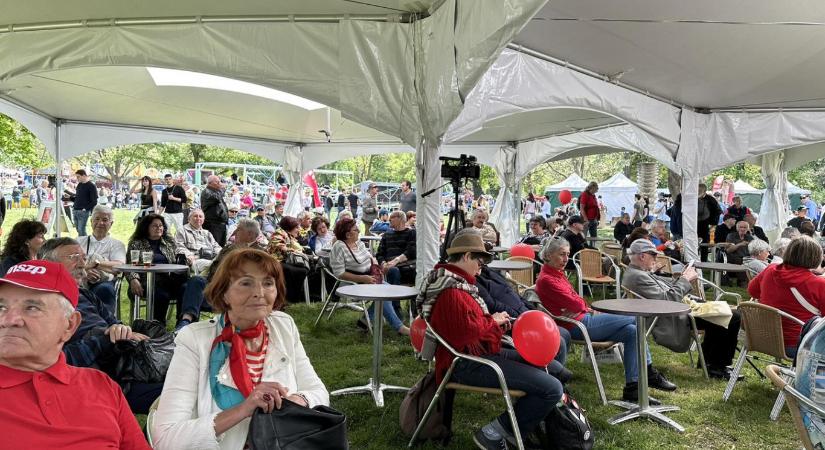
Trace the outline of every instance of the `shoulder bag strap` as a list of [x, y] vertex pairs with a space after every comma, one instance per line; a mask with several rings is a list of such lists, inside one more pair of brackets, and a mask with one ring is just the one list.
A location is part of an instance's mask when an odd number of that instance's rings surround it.
[[817, 316], [821, 316], [820, 310], [809, 303], [801, 294], [796, 287], [791, 287], [790, 290], [793, 295], [799, 304], [808, 311]]

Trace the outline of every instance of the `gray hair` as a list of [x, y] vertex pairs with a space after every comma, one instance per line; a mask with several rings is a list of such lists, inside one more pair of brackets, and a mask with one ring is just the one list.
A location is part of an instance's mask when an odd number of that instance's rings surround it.
[[66, 237], [62, 237], [58, 238], [53, 238], [46, 241], [38, 252], [38, 259], [42, 259], [56, 262], [60, 262], [56, 255], [57, 249], [63, 246], [72, 245], [79, 245], [78, 241], [72, 238]]
[[302, 220], [309, 215], [310, 215], [310, 212], [306, 211], [301, 211], [296, 215], [296, 219], [300, 221]]
[[565, 238], [557, 236], [547, 239], [542, 248], [540, 252], [540, 256], [543, 262], [547, 262], [552, 254], [563, 248], [570, 248], [570, 244]]
[[237, 222], [236, 230], [241, 229], [258, 234], [260, 233], [260, 226], [257, 220], [245, 218]]
[[773, 243], [773, 248], [772, 253], [776, 256], [782, 257], [786, 248], [791, 243], [791, 239], [786, 237], [782, 237]]
[[655, 226], [660, 226], [665, 227], [665, 223], [663, 220], [659, 219], [656, 219], [651, 222], [651, 228]]
[[482, 208], [478, 208], [473, 212], [472, 217], [473, 221], [478, 215], [478, 214], [482, 213], [486, 215], [489, 220], [489, 214], [486, 209]]
[[60, 305], [63, 310], [64, 315], [67, 319], [71, 317], [71, 315], [75, 312], [75, 308], [66, 297], [60, 295], [59, 297], [60, 301]]
[[801, 236], [800, 230], [794, 227], [786, 227], [782, 232], [780, 237], [783, 238], [787, 238], [791, 240], [798, 238]]
[[99, 204], [92, 209], [92, 219], [97, 215], [103, 214], [109, 216], [110, 222], [114, 222], [113, 210], [109, 207], [105, 205]]
[[756, 256], [764, 251], [770, 251], [770, 247], [768, 243], [760, 239], [753, 239], [748, 245], [748, 251], [751, 256]]

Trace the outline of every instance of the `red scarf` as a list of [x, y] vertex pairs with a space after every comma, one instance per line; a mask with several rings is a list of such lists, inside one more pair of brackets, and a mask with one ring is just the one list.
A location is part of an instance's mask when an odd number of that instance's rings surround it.
[[221, 334], [214, 339], [212, 346], [213, 348], [218, 344], [222, 342], [228, 342], [230, 346], [229, 366], [233, 380], [239, 391], [246, 399], [254, 388], [249, 372], [247, 362], [247, 349], [243, 340], [252, 339], [259, 337], [267, 330], [263, 320], [261, 320], [254, 326], [244, 330], [236, 331], [236, 328], [231, 325], [228, 314], [224, 316], [226, 322]]

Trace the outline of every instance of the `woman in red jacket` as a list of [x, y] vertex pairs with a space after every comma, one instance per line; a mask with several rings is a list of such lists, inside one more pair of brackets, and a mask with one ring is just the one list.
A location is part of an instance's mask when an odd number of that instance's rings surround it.
[[[821, 272], [820, 266], [823, 258], [823, 251], [819, 244], [811, 238], [804, 236], [791, 241], [783, 255], [783, 263], [778, 265], [770, 265], [756, 276], [748, 285], [748, 293], [762, 304], [774, 307], [806, 322], [825, 307], [825, 278], [817, 275], [814, 271]], [[796, 355], [801, 326], [783, 317], [782, 322], [784, 342], [787, 354], [792, 357]]]
[[[458, 352], [482, 357], [496, 363], [503, 373], [509, 389], [523, 390], [527, 394], [514, 405], [515, 414], [522, 439], [529, 434], [560, 400], [563, 392], [562, 383], [546, 371], [554, 369], [533, 366], [522, 359], [515, 350], [501, 348], [501, 337], [510, 326], [510, 319], [506, 311], [490, 314], [475, 285], [475, 277], [491, 258], [485, 247], [480, 233], [466, 228], [456, 235], [447, 251], [449, 263], [436, 265], [423, 284], [417, 303], [422, 316], [427, 319], [434, 330]], [[482, 449], [505, 449], [505, 441], [515, 441], [508, 413], [504, 413], [474, 433], [474, 442]], [[450, 380], [467, 385], [496, 388], [500, 386], [496, 374], [488, 366], [468, 360], [460, 360], [455, 366]], [[436, 379], [440, 383], [454, 358], [445, 347], [439, 346], [435, 353]]]

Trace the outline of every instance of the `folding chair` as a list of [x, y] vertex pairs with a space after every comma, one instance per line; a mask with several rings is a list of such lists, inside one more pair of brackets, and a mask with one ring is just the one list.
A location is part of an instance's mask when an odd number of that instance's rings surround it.
[[786, 375], [781, 367], [773, 364], [766, 367], [766, 373], [774, 385], [784, 394], [787, 401], [787, 405], [792, 417], [794, 425], [805, 449], [812, 450], [819, 448], [814, 446], [810, 439], [809, 433], [802, 416], [802, 406], [810, 413], [819, 417], [819, 419], [825, 421], [825, 410], [819, 406], [789, 384]]
[[[514, 270], [507, 272], [508, 278], [512, 279], [521, 290], [534, 284], [534, 273], [532, 264], [528, 269]], [[535, 260], [522, 256], [512, 256], [507, 258], [507, 261], [517, 261], [531, 263]]]
[[[369, 331], [372, 332], [372, 328], [365, 301], [354, 301], [341, 299], [334, 294], [338, 286], [355, 284], [355, 283], [340, 279], [331, 272], [328, 267], [322, 265], [322, 292], [326, 293], [325, 299], [320, 312], [312, 327], [316, 327], [324, 314], [328, 310], [327, 320], [329, 320], [336, 309], [342, 307], [350, 309], [359, 312], [363, 312], [366, 320]], [[327, 291], [326, 286], [326, 277], [327, 275], [336, 280], [331, 290]]]
[[[693, 367], [693, 360], [692, 351], [695, 349], [698, 353], [698, 361], [702, 368], [705, 378], [709, 380], [709, 376], [701, 344], [700, 331], [697, 326], [695, 319], [692, 314], [688, 314], [691, 328], [691, 336], [692, 342], [688, 352], [691, 367]], [[623, 286], [622, 288], [625, 294], [625, 298], [631, 299], [636, 298], [643, 298], [643, 297], [631, 290]], [[646, 336], [649, 336], [659, 317], [655, 317], [649, 322], [645, 321], [647, 328], [645, 332]]]
[[539, 310], [547, 314], [557, 322], [563, 322], [572, 324], [580, 331], [584, 339], [580, 340], [572, 339], [571, 343], [583, 346], [589, 357], [603, 406], [608, 404], [600, 373], [596, 359], [594, 349], [599, 351], [608, 350], [619, 345], [613, 341], [592, 341], [586, 328], [580, 321], [567, 317], [554, 315], [544, 307], [534, 289], [530, 288], [525, 291], [523, 295], [525, 299]]
[[[771, 356], [778, 363], [793, 360], [786, 354], [782, 328], [782, 317], [803, 327], [804, 322], [781, 310], [755, 302], [744, 302], [737, 307], [741, 314], [742, 328], [745, 334], [745, 340], [738, 357], [723, 395], [723, 400], [727, 401], [733, 390], [746, 359], [761, 359], [757, 356], [748, 354], [756, 352]], [[780, 392], [770, 413], [771, 420], [776, 420], [784, 402], [784, 393]], [[790, 364], [783, 366], [790, 369]], [[760, 377], [764, 377], [759, 371]]]
[[573, 256], [573, 262], [576, 269], [579, 281], [579, 295], [584, 297], [584, 285], [600, 284], [603, 289], [603, 297], [606, 297], [606, 285], [615, 284], [615, 290], [617, 297], [620, 292], [620, 269], [612, 259], [607, 257], [611, 264], [616, 275], [616, 279], [603, 273], [603, 261], [602, 256], [608, 256], [597, 250], [591, 249], [582, 249]]
[[[427, 321], [427, 333], [432, 335], [440, 345], [447, 349], [453, 356], [453, 360], [442, 381], [439, 385], [431, 401], [408, 444], [409, 449], [413, 447], [422, 428], [437, 404], [440, 397], [445, 390], [474, 392], [492, 394], [499, 394], [503, 396], [512, 425], [513, 432], [519, 450], [524, 450], [524, 446], [515, 416], [512, 399], [526, 396], [525, 392], [518, 390], [509, 390], [502, 371], [496, 363], [486, 359], [470, 355], [459, 353], [434, 331]], [[461, 384], [449, 381], [458, 361], [463, 359], [473, 361], [486, 366], [493, 370], [497, 376], [500, 388], [485, 388]]]

